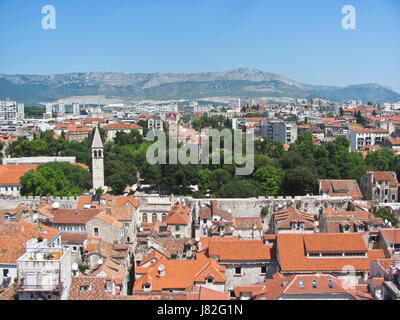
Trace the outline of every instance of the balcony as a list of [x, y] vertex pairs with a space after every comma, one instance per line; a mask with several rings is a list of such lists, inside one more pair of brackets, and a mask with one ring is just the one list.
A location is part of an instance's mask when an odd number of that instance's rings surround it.
[[28, 285], [21, 283], [23, 284], [19, 284], [16, 290], [19, 292], [38, 292], [36, 291], [44, 292], [42, 291], [49, 292], [58, 292], [62, 291], [62, 284], [44, 285], [38, 285], [40, 284], [32, 285]]

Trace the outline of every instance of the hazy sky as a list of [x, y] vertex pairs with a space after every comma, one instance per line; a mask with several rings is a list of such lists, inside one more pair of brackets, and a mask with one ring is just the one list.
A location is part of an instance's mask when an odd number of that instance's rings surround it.
[[[250, 67], [280, 74], [304, 83], [319, 84], [344, 85], [375, 82], [390, 86], [400, 93], [400, 0], [394, 0], [231, 0], [68, 0], [0, 0], [0, 73], [34, 73], [41, 74], [71, 72], [104, 71], [125, 72], [194, 72], [223, 71], [240, 67]], [[56, 10], [56, 30], [42, 30], [42, 7], [46, 5], [53, 5]], [[356, 10], [356, 30], [344, 30], [340, 24], [344, 15], [340, 11], [346, 5], [353, 5]]]

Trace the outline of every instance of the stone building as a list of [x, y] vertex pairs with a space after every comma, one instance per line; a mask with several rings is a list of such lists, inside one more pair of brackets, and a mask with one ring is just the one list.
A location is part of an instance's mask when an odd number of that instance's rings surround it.
[[268, 245], [264, 244], [263, 240], [240, 240], [234, 239], [230, 240], [226, 240], [215, 238], [208, 238], [208, 240], [200, 239], [203, 251], [205, 245], [208, 256], [217, 260], [217, 262], [226, 268], [226, 289], [231, 291], [237, 286], [263, 281], [278, 271], [277, 267], [275, 254], [273, 249], [273, 245]]
[[105, 187], [104, 180], [104, 152], [103, 145], [98, 128], [96, 126], [96, 129], [91, 147], [92, 151], [92, 168], [93, 190], [94, 194], [96, 189]]
[[381, 203], [393, 203], [398, 202], [398, 191], [399, 183], [395, 172], [387, 171], [369, 171], [363, 175], [360, 179], [360, 187], [363, 194], [364, 199], [367, 200], [379, 201]]

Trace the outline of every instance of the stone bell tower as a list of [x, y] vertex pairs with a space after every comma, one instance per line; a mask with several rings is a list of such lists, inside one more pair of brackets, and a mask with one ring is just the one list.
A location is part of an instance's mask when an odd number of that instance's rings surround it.
[[104, 152], [103, 145], [98, 128], [96, 126], [96, 129], [91, 147], [92, 151], [92, 170], [93, 190], [94, 194], [97, 188], [104, 188]]

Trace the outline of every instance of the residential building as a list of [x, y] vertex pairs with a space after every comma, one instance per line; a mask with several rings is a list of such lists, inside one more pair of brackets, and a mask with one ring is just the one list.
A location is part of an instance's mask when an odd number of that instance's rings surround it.
[[273, 213], [271, 216], [271, 228], [272, 232], [276, 234], [281, 233], [313, 233], [318, 231], [318, 226], [313, 215], [301, 211], [297, 209], [290, 205], [287, 209]]
[[266, 278], [270, 277], [277, 271], [277, 267], [275, 253], [275, 247], [272, 245], [266, 245], [263, 240], [239, 240], [233, 239], [229, 241], [217, 238], [210, 238], [206, 239], [202, 238], [200, 240], [202, 250], [205, 250], [210, 258], [214, 258], [220, 264], [226, 268], [226, 289], [231, 291], [237, 286], [262, 281]]
[[17, 259], [26, 252], [26, 248], [25, 244], [32, 239], [37, 239], [46, 240], [49, 247], [61, 246], [61, 240], [60, 231], [54, 228], [37, 223], [33, 224], [23, 221], [19, 222], [11, 222], [4, 224], [0, 222], [0, 287], [5, 287], [13, 283], [15, 278], [17, 277]]
[[363, 128], [350, 128], [348, 134], [348, 139], [350, 142], [350, 147], [351, 151], [355, 151], [360, 149], [366, 145], [379, 145], [383, 143], [385, 139], [389, 138], [389, 133], [386, 129]]
[[348, 180], [326, 179], [319, 179], [319, 195], [340, 196], [347, 196], [351, 197], [355, 200], [362, 200], [362, 194], [360, 189], [356, 180]]
[[144, 135], [143, 134], [143, 128], [139, 125], [135, 123], [114, 123], [112, 124], [108, 124], [104, 126], [103, 127], [106, 133], [106, 141], [112, 141], [115, 137], [117, 132], [120, 132], [129, 133], [133, 130], [138, 130], [140, 134]]
[[18, 271], [17, 290], [18, 300], [35, 300], [39, 299], [50, 300], [67, 300], [72, 278], [71, 269], [71, 256], [69, 248], [53, 247], [49, 247], [46, 240], [40, 241], [33, 239], [27, 243], [26, 248], [27, 252], [17, 260], [17, 273]]
[[379, 201], [381, 203], [394, 203], [398, 202], [398, 193], [399, 183], [395, 172], [387, 171], [369, 171], [364, 174], [360, 179], [360, 186], [364, 199], [367, 200]]
[[27, 171], [31, 170], [35, 170], [38, 166], [36, 163], [31, 165], [0, 165], [0, 195], [18, 197], [20, 193], [21, 188], [20, 179]]
[[368, 249], [362, 234], [358, 233], [330, 233], [298, 234], [282, 233], [277, 235], [276, 246], [276, 255], [280, 270], [283, 275], [288, 276], [296, 274], [307, 274], [319, 272], [325, 274], [330, 274], [355, 285], [361, 279], [367, 276], [371, 261], [384, 258], [384, 252], [380, 249]]

